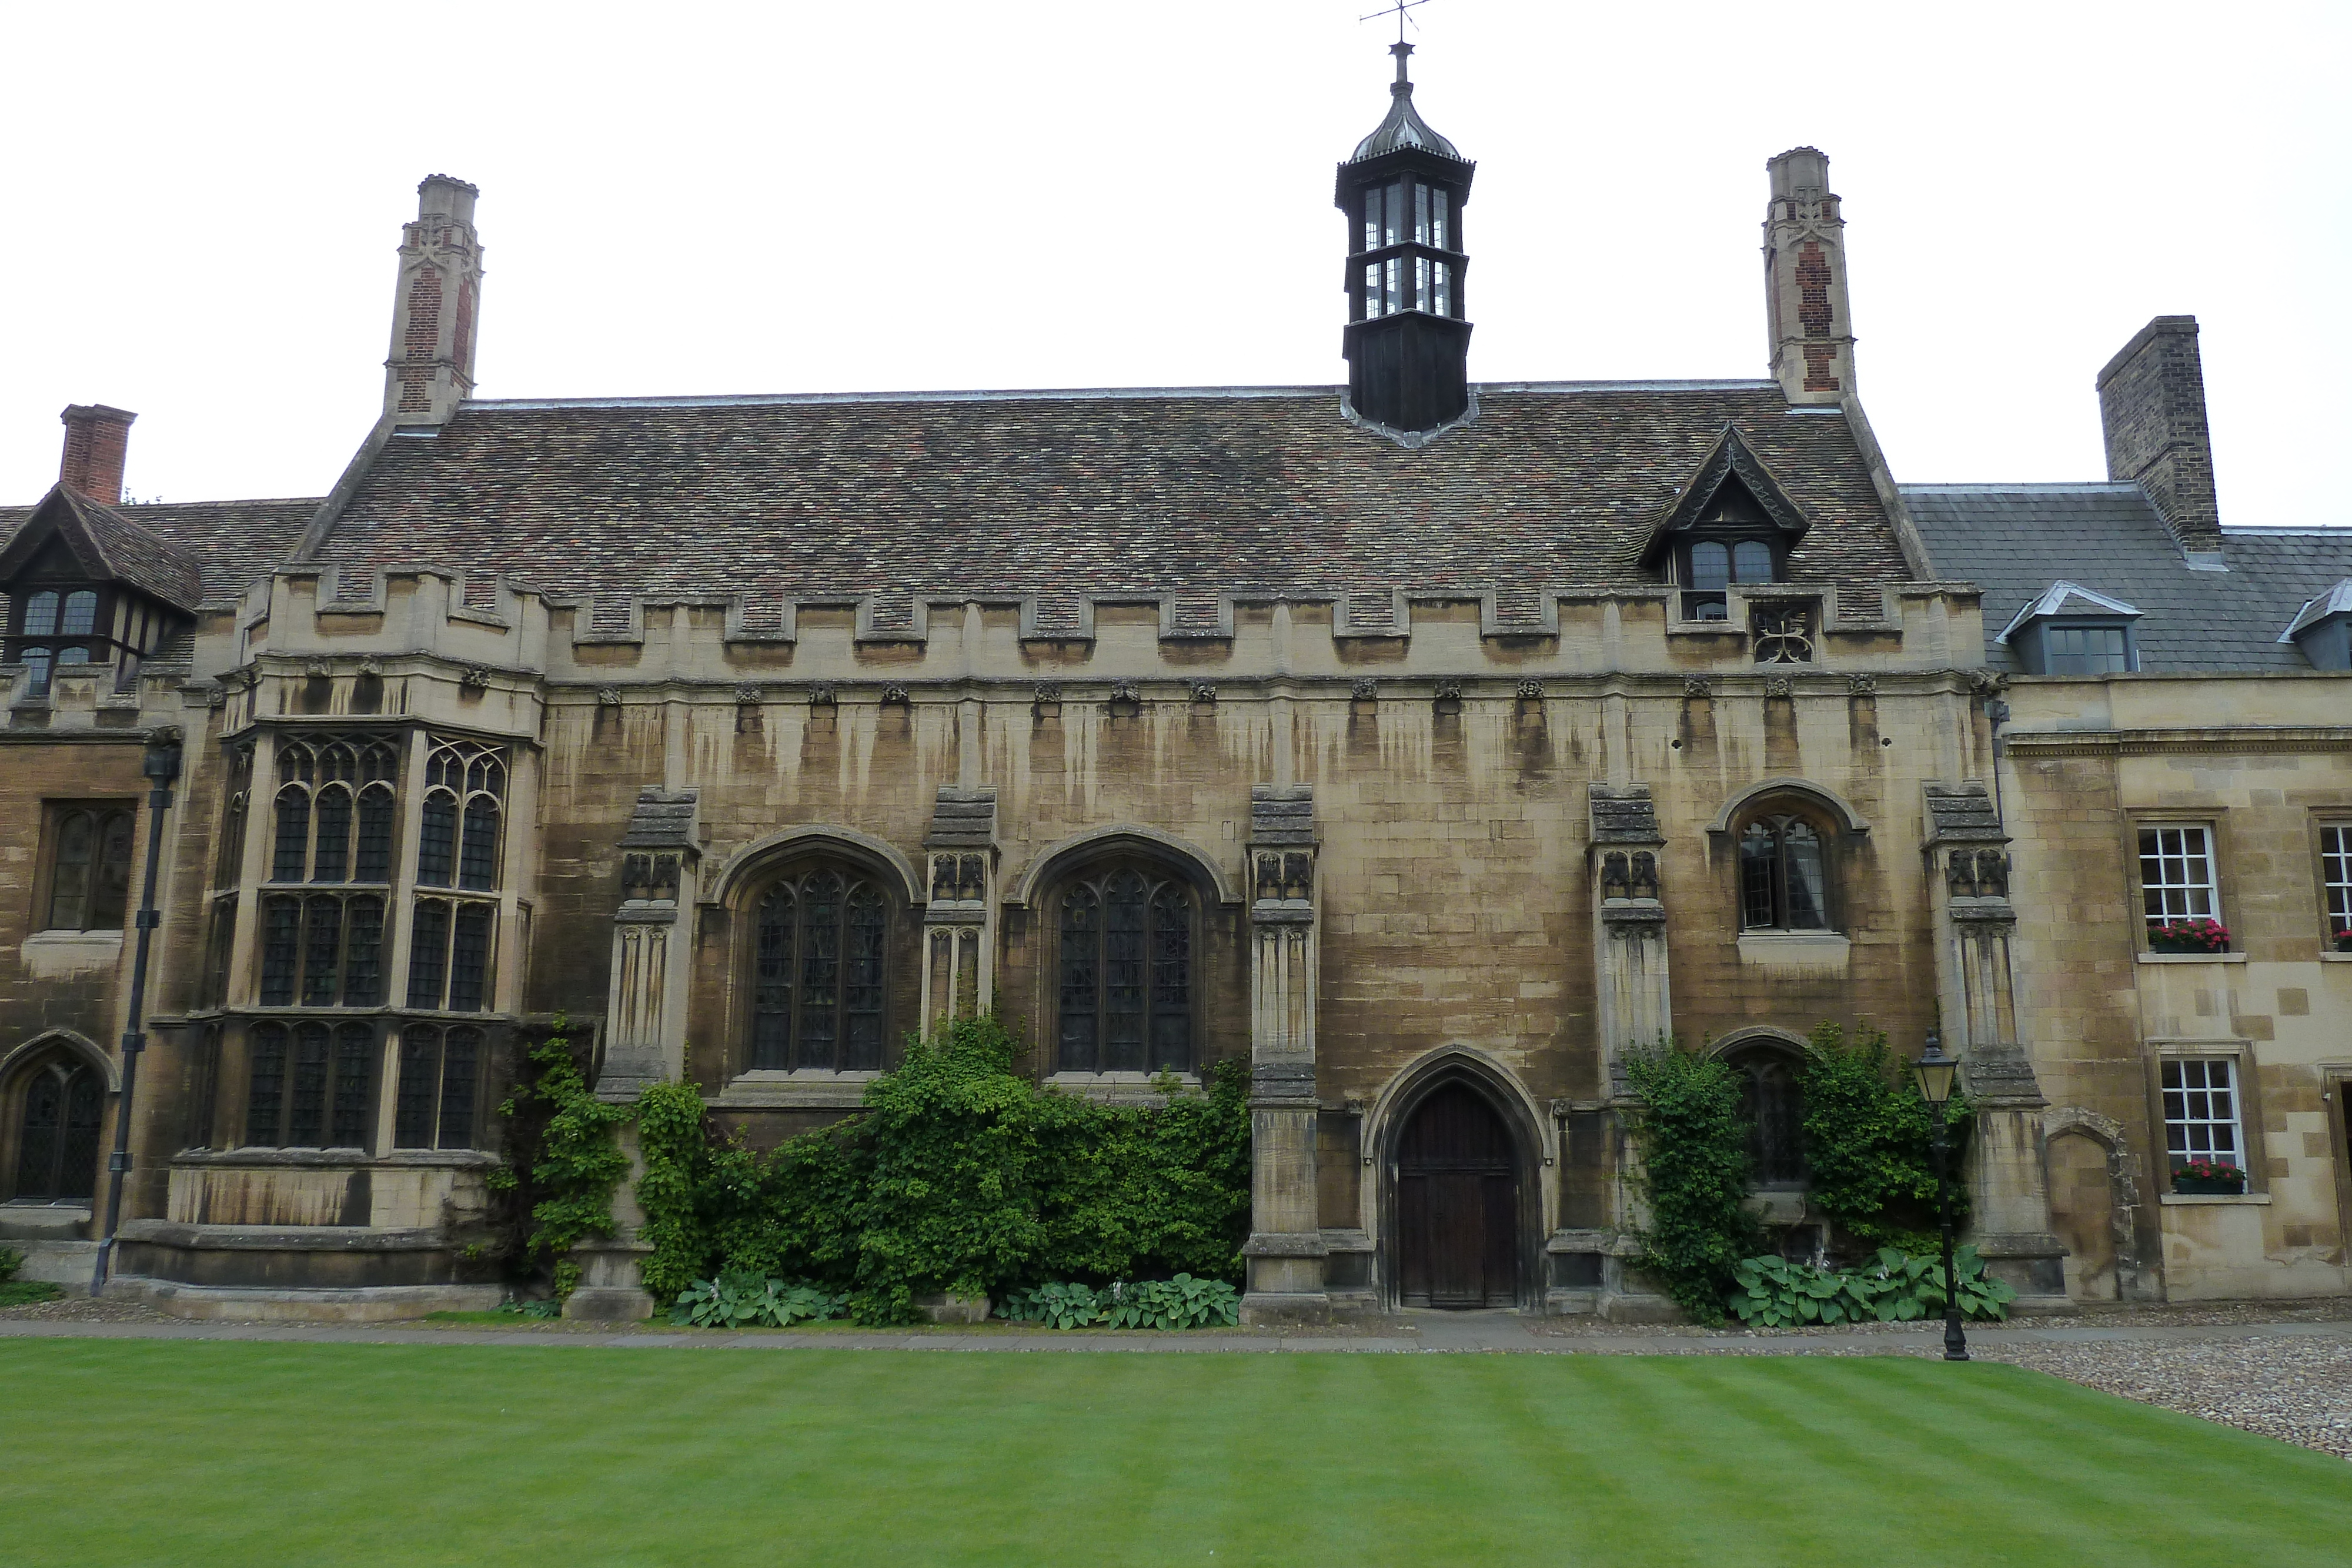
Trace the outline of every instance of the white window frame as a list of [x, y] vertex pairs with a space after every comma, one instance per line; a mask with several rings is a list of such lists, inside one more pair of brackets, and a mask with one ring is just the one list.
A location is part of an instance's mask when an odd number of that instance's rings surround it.
[[[2228, 925], [2221, 917], [2215, 834], [2211, 824], [2189, 822], [2140, 822], [2136, 825], [2135, 844], [2138, 858], [2144, 937], [2166, 922], [2204, 918]], [[2148, 851], [2148, 835], [2156, 835], [2156, 852]], [[2158, 876], [2149, 878], [2152, 860]], [[2196, 880], [2201, 862], [2202, 880]]]
[[2337, 933], [2352, 930], [2352, 821], [2320, 823], [2320, 862], [2326, 940], [2331, 947]]
[[[2244, 1058], [2242, 1052], [2225, 1051], [2211, 1054], [2166, 1053], [2158, 1062], [2158, 1085], [2168, 1171], [2179, 1168], [2192, 1159], [2206, 1159], [2229, 1164], [2246, 1173], [2251, 1185], [2252, 1164], [2245, 1135], [2243, 1077]], [[2216, 1113], [2215, 1099], [2225, 1095], [2224, 1114]]]

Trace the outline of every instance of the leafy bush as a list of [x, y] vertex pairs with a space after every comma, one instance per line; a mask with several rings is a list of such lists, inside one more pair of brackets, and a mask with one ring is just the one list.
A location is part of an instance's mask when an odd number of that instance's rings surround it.
[[733, 1270], [712, 1280], [693, 1281], [677, 1297], [669, 1314], [672, 1324], [738, 1328], [749, 1326], [789, 1327], [795, 1322], [825, 1320], [841, 1316], [847, 1301], [846, 1293], [828, 1292], [810, 1285]]
[[[1738, 1264], [1727, 1304], [1746, 1324], [1779, 1328], [1865, 1321], [1915, 1321], [1945, 1312], [1945, 1280], [1940, 1260], [1883, 1247], [1873, 1262], [1859, 1270], [1827, 1270], [1769, 1255], [1750, 1258]], [[2017, 1293], [2011, 1286], [1988, 1275], [1975, 1247], [1965, 1244], [1955, 1249], [1954, 1267], [1962, 1314], [1971, 1318], [2000, 1320]]]
[[11, 1281], [0, 1283], [0, 1307], [22, 1306], [60, 1299], [64, 1293], [61, 1287], [52, 1282], [33, 1281]]
[[997, 1301], [993, 1314], [1010, 1321], [1042, 1322], [1050, 1327], [1064, 1330], [1094, 1325], [1107, 1321], [1111, 1291], [1097, 1291], [1083, 1283], [1055, 1282], [1008, 1293]]
[[25, 1262], [25, 1254], [19, 1249], [0, 1245], [0, 1282], [13, 1281]]
[[1628, 1052], [1628, 1080], [1640, 1103], [1630, 1118], [1630, 1129], [1641, 1157], [1640, 1182], [1649, 1223], [1640, 1233], [1645, 1268], [1677, 1304], [1701, 1322], [1719, 1323], [1737, 1266], [1758, 1249], [1759, 1228], [1745, 1207], [1751, 1178], [1747, 1128], [1740, 1115], [1741, 1088], [1738, 1073], [1723, 1062], [1681, 1050], [1665, 1039], [1653, 1047]]
[[524, 1258], [550, 1267], [557, 1297], [568, 1296], [578, 1281], [581, 1269], [569, 1257], [570, 1249], [587, 1237], [609, 1238], [614, 1231], [612, 1198], [629, 1165], [615, 1138], [616, 1128], [631, 1115], [628, 1107], [606, 1104], [595, 1099], [568, 1035], [567, 1019], [559, 1013], [550, 1036], [527, 1053], [531, 1070], [499, 1109], [509, 1124], [509, 1162], [491, 1173], [488, 1184], [530, 1218], [521, 1249]]
[[[1884, 1032], [1869, 1031], [1850, 1046], [1840, 1026], [1825, 1022], [1811, 1033], [1810, 1060], [1801, 1078], [1805, 1107], [1803, 1126], [1811, 1210], [1866, 1248], [1895, 1247], [1913, 1254], [1937, 1247], [1937, 1189], [1931, 1148], [1933, 1114], [1904, 1064], [1893, 1056]], [[1952, 1191], [1955, 1227], [1966, 1223], [1968, 1200], [1957, 1166], [1969, 1142], [1970, 1111], [1957, 1094], [1945, 1111], [1955, 1166]]]
[[861, 1114], [789, 1140], [763, 1158], [735, 1141], [717, 1140], [691, 1084], [649, 1089], [638, 1103], [638, 1133], [646, 1167], [638, 1190], [654, 1253], [643, 1268], [646, 1286], [661, 1300], [728, 1271], [805, 1280], [849, 1296], [850, 1314], [864, 1323], [910, 1322], [922, 1295], [998, 1295], [1014, 1282], [1042, 1277], [1107, 1281], [1145, 1273], [1237, 1279], [1249, 1214], [1250, 1163], [1245, 1063], [1218, 1063], [1202, 1093], [1173, 1092], [1162, 1107], [1105, 1105], [1040, 1087], [1013, 1070], [1024, 1047], [997, 1019], [959, 1019], [936, 1041], [910, 1040], [903, 1065], [869, 1085]]
[[1172, 1280], [1114, 1283], [1098, 1291], [1078, 1282], [1055, 1282], [1008, 1292], [998, 1300], [992, 1315], [1008, 1321], [1043, 1322], [1055, 1330], [1091, 1326], [1172, 1330], [1237, 1324], [1240, 1297], [1232, 1283], [1179, 1273]]

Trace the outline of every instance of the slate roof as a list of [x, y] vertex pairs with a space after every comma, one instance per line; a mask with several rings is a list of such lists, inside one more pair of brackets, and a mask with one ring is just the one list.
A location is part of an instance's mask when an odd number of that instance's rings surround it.
[[[109, 507], [65, 491], [107, 559], [109, 573], [183, 609], [193, 609], [201, 601], [230, 599], [264, 576], [291, 551], [321, 503], [318, 497]], [[0, 550], [33, 515], [35, 507], [0, 507]]]
[[1075, 630], [1082, 597], [1173, 598], [1177, 631], [1213, 625], [1218, 598], [1344, 598], [1358, 625], [1387, 623], [1392, 590], [1473, 597], [1493, 591], [1505, 621], [1537, 622], [1541, 591], [1648, 580], [1635, 563], [1644, 537], [1731, 426], [1804, 508], [1813, 526], [1790, 558], [1790, 576], [1867, 591], [1910, 575], [1846, 421], [1837, 410], [1792, 412], [1772, 382], [1494, 384], [1478, 388], [1479, 417], [1416, 452], [1346, 421], [1339, 387], [467, 402], [436, 436], [393, 438], [360, 481], [312, 559], [341, 566], [339, 593], [366, 593], [369, 569], [425, 566], [509, 576], [546, 591], [595, 599], [594, 625], [625, 620], [627, 599], [747, 596], [747, 621], [762, 598], [872, 596], [877, 626], [906, 624], [916, 594], [1034, 601], [1041, 632]]
[[2296, 646], [2276, 641], [2305, 601], [2352, 574], [2352, 529], [2223, 529], [2221, 556], [2228, 570], [2192, 570], [2145, 495], [2135, 484], [1903, 486], [1901, 493], [1939, 574], [1980, 587], [1988, 665], [2014, 672], [2021, 666], [1997, 637], [2021, 607], [2063, 580], [2129, 604], [2141, 613], [2132, 626], [2142, 670], [2150, 672], [2295, 671], [2312, 668]]

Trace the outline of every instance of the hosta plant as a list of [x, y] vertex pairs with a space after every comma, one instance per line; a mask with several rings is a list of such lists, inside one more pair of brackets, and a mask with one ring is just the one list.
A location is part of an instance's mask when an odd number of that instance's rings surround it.
[[671, 1310], [671, 1322], [677, 1325], [728, 1327], [788, 1327], [797, 1322], [818, 1321], [841, 1316], [847, 1301], [846, 1293], [830, 1293], [805, 1283], [792, 1283], [747, 1272], [728, 1272], [711, 1280], [695, 1280], [677, 1297]]
[[[1946, 1301], [1945, 1276], [1940, 1260], [1883, 1247], [1871, 1262], [1857, 1270], [1828, 1270], [1768, 1254], [1745, 1260], [1735, 1270], [1735, 1285], [1726, 1302], [1730, 1311], [1751, 1327], [1784, 1328], [1866, 1321], [1908, 1322], [1943, 1313]], [[1955, 1250], [1958, 1305], [1965, 1317], [2000, 1320], [2016, 1295], [2013, 1287], [1989, 1275], [1974, 1246], [1965, 1244]]]
[[1111, 1300], [1110, 1291], [1098, 1292], [1082, 1283], [1056, 1282], [1006, 1293], [996, 1305], [996, 1315], [1011, 1321], [1041, 1322], [1056, 1330], [1092, 1326], [1108, 1321]]
[[1219, 1325], [1229, 1326], [1238, 1322], [1239, 1295], [1230, 1283], [1181, 1273], [1171, 1280], [1112, 1286], [1113, 1302], [1107, 1319], [1110, 1326], [1171, 1330]]

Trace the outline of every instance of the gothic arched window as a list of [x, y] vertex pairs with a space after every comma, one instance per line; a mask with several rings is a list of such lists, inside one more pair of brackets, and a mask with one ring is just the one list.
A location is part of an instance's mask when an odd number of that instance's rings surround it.
[[1725, 1060], [1740, 1077], [1741, 1117], [1747, 1127], [1752, 1181], [1757, 1186], [1787, 1188], [1803, 1186], [1809, 1177], [1802, 1136], [1805, 1110], [1801, 1077], [1802, 1062], [1791, 1051], [1773, 1046], [1759, 1045], [1734, 1049]]
[[373, 1068], [376, 1053], [373, 1028], [364, 1023], [307, 1020], [289, 1025], [274, 1021], [257, 1023], [251, 1030], [244, 1145], [256, 1147], [366, 1148], [370, 1144]]
[[399, 747], [390, 739], [358, 737], [287, 742], [278, 749], [278, 787], [269, 880], [283, 883], [387, 883], [391, 878], [390, 848]]
[[1832, 928], [1826, 835], [1811, 818], [1792, 811], [1752, 816], [1738, 833], [1742, 930], [1752, 932], [1825, 931]]
[[13, 1197], [21, 1200], [59, 1201], [93, 1197], [105, 1089], [98, 1070], [88, 1062], [61, 1054], [33, 1071], [22, 1092]]
[[1192, 897], [1187, 885], [1149, 867], [1117, 866], [1072, 883], [1061, 895], [1059, 915], [1057, 1071], [1071, 1072], [1189, 1071], [1192, 1068]]
[[752, 956], [754, 977], [749, 1066], [755, 1070], [877, 1071], [883, 1064], [889, 922], [888, 903], [877, 883], [852, 869], [822, 865], [786, 876], [769, 888], [755, 909]]

